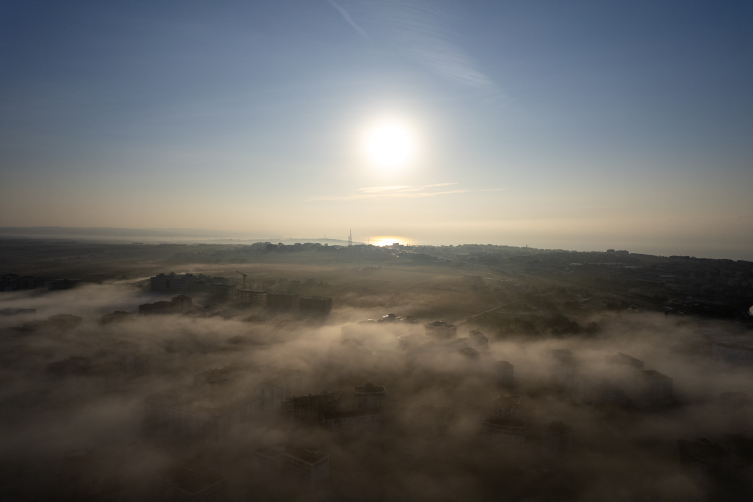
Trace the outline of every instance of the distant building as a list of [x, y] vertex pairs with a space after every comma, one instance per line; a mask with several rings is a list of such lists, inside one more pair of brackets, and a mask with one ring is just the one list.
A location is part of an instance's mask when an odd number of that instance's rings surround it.
[[[123, 498], [123, 485], [119, 468], [113, 465], [113, 458], [97, 448], [77, 448], [63, 453], [54, 475], [55, 491], [42, 499], [74, 501], [84, 500], [91, 501], [117, 501]], [[103, 464], [109, 467], [107, 474], [103, 473]]]
[[500, 397], [492, 401], [490, 408], [490, 415], [494, 418], [510, 418], [514, 419], [518, 418], [518, 412], [521, 399], [520, 395], [501, 395]]
[[377, 386], [367, 382], [364, 386], [358, 387], [354, 387], [354, 395], [355, 405], [357, 409], [361, 410], [365, 409], [370, 410], [383, 408], [386, 391], [384, 386]]
[[36, 313], [36, 309], [22, 308], [4, 308], [0, 310], [0, 316], [9, 316], [27, 314], [31, 314]]
[[98, 363], [106, 367], [110, 376], [111, 380], [127, 380], [151, 374], [151, 362], [149, 356], [141, 350], [135, 343], [123, 341], [118, 341], [104, 346], [99, 349], [95, 357]]
[[174, 305], [172, 302], [164, 301], [160, 301], [150, 304], [143, 304], [138, 306], [139, 314], [144, 315], [166, 314], [170, 314], [174, 313]]
[[240, 427], [253, 421], [264, 412], [278, 409], [279, 403], [292, 393], [300, 390], [302, 377], [301, 372], [265, 367], [252, 368], [224, 367], [197, 374], [193, 385], [169, 390], [148, 396], [146, 400], [146, 422], [155, 427], [161, 428], [174, 435], [186, 438], [204, 438], [216, 440], [227, 437]]
[[329, 455], [317, 449], [293, 444], [285, 444], [276, 446], [257, 448], [254, 452], [254, 466], [258, 477], [265, 480], [283, 484], [292, 484], [310, 490], [314, 490], [326, 487], [329, 483], [330, 474], [329, 465]]
[[237, 302], [247, 304], [253, 306], [267, 306], [267, 290], [238, 289], [236, 293], [237, 298]]
[[514, 366], [510, 363], [506, 361], [497, 361], [494, 366], [496, 383], [498, 388], [506, 388], [514, 385]]
[[184, 312], [190, 310], [193, 306], [192, 302], [192, 298], [185, 295], [179, 295], [179, 296], [172, 298], [172, 303], [174, 307], [175, 312]]
[[618, 353], [618, 354], [606, 357], [608, 363], [616, 365], [626, 366], [638, 369], [643, 369], [644, 365], [644, 362], [633, 357], [622, 353]]
[[[622, 387], [609, 379], [591, 376], [591, 377], [580, 379], [579, 396], [582, 401], [587, 404], [599, 404], [625, 406], [629, 401], [628, 396]], [[636, 379], [621, 382], [628, 385], [628, 389], [634, 388], [636, 383], [640, 384], [640, 372], [635, 374]]]
[[726, 419], [729, 427], [734, 430], [744, 431], [753, 429], [753, 400], [746, 393], [740, 392], [722, 392], [719, 398], [719, 408], [721, 412]]
[[79, 285], [81, 282], [80, 280], [70, 279], [57, 279], [48, 282], [48, 290], [64, 290], [71, 289]]
[[545, 455], [557, 455], [565, 452], [569, 450], [572, 438], [572, 427], [560, 421], [555, 421], [550, 423], [546, 426], [542, 435], [542, 448]]
[[654, 370], [644, 370], [641, 372], [640, 389], [640, 396], [643, 403], [653, 405], [665, 403], [671, 400], [673, 395], [673, 379]]
[[300, 310], [314, 313], [327, 314], [332, 310], [332, 299], [316, 296], [311, 297], [301, 297], [299, 300], [299, 306]]
[[236, 287], [235, 285], [223, 284], [211, 283], [209, 287], [210, 298], [214, 301], [221, 303], [227, 302], [236, 301], [237, 297]]
[[103, 315], [100, 321], [101, 324], [108, 324], [117, 323], [130, 320], [133, 320], [134, 316], [132, 312], [119, 311], [115, 311], [115, 312], [108, 314]]
[[503, 418], [492, 418], [486, 419], [483, 423], [483, 435], [486, 442], [491, 445], [500, 449], [513, 452], [521, 450], [525, 442], [525, 434], [526, 420]]
[[749, 366], [753, 365], [753, 348], [741, 345], [726, 343], [712, 343], [712, 356], [714, 360], [720, 361], [728, 363]]
[[57, 389], [67, 395], [74, 396], [82, 396], [97, 393], [105, 390], [107, 385], [106, 377], [99, 366], [95, 365], [92, 359], [87, 357], [74, 356], [66, 359], [52, 362], [46, 365], [46, 372], [48, 377], [55, 380]]
[[299, 295], [294, 294], [276, 293], [267, 293], [267, 307], [271, 309], [288, 310], [299, 310]]
[[455, 325], [450, 324], [443, 321], [435, 321], [425, 325], [425, 333], [428, 337], [439, 340], [445, 340], [455, 338], [457, 329]]
[[363, 433], [376, 430], [381, 426], [382, 420], [382, 409], [364, 409], [366, 408], [347, 411], [336, 411], [323, 413], [322, 418], [322, 423], [325, 429], [336, 434], [344, 434]]
[[12, 274], [3, 274], [0, 278], [0, 292], [6, 292], [20, 290], [34, 289], [43, 287], [47, 284], [47, 280], [43, 278], [30, 276], [21, 276], [17, 274]]
[[158, 477], [160, 481], [161, 500], [173, 502], [182, 502], [186, 501], [197, 502], [212, 502], [224, 500], [226, 496], [227, 486], [227, 479], [214, 469], [194, 460], [188, 460], [182, 462], [178, 462], [159, 472]]
[[58, 314], [49, 317], [45, 320], [40, 320], [30, 321], [23, 323], [23, 329], [29, 331], [35, 331], [41, 329], [50, 329], [62, 331], [66, 331], [74, 329], [82, 323], [83, 319], [82, 317], [69, 314]]
[[180, 295], [169, 301], [161, 301], [150, 304], [139, 305], [139, 314], [144, 315], [167, 314], [181, 313], [191, 309], [192, 307], [192, 299], [189, 297], [184, 295]]
[[469, 337], [472, 345], [475, 349], [480, 351], [484, 351], [488, 350], [488, 344], [489, 340], [481, 331], [477, 330], [469, 331]]
[[452, 408], [450, 407], [437, 407], [429, 405], [415, 403], [411, 406], [409, 411], [410, 415], [410, 423], [425, 432], [432, 434], [440, 434], [444, 433], [449, 424]]
[[552, 364], [551, 370], [552, 384], [561, 388], [570, 388], [574, 387], [576, 382], [577, 360], [570, 350], [564, 349], [551, 350]]
[[172, 293], [182, 293], [206, 291], [209, 284], [212, 283], [227, 284], [229, 279], [218, 277], [213, 278], [200, 274], [179, 274], [171, 273], [167, 274], [161, 273], [156, 276], [150, 278], [150, 288], [152, 292], [167, 294]]
[[150, 278], [151, 291], [160, 293], [183, 292], [187, 292], [191, 291], [191, 285], [193, 277], [192, 274], [181, 274], [179, 275], [174, 273], [166, 274], [162, 273]]
[[733, 453], [719, 444], [711, 441], [706, 438], [699, 438], [695, 440], [677, 440], [680, 459], [682, 464], [697, 475], [713, 475], [728, 472], [738, 467], [738, 463]]
[[338, 410], [339, 402], [341, 395], [341, 391], [325, 391], [320, 394], [310, 394], [306, 396], [295, 396], [285, 399], [282, 403], [282, 410], [284, 415], [300, 423], [319, 423], [323, 415], [327, 413], [332, 413]]

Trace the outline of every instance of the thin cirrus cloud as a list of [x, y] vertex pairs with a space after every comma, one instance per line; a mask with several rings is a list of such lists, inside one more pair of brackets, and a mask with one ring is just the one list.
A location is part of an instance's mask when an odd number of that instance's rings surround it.
[[369, 38], [365, 31], [360, 26], [355, 23], [349, 13], [343, 8], [333, 0], [328, 0], [328, 3], [339, 12], [345, 21], [362, 37], [368, 41]]
[[468, 193], [477, 192], [500, 191], [505, 189], [500, 188], [496, 189], [489, 189], [475, 190], [460, 188], [448, 189], [458, 183], [441, 183], [421, 186], [402, 185], [398, 186], [384, 186], [360, 188], [357, 193], [343, 196], [321, 196], [308, 199], [307, 202], [329, 200], [352, 200], [369, 199], [392, 198], [410, 198], [431, 197], [443, 195]]
[[437, 2], [424, 0], [363, 0], [349, 3], [363, 15], [365, 24], [376, 35], [371, 38], [361, 24], [357, 24], [346, 9], [332, 0], [328, 0], [329, 4], [338, 11], [346, 22], [363, 38], [374, 41], [382, 39], [402, 52], [406, 53], [420, 64], [442, 78], [481, 91], [501, 97], [503, 94], [496, 84], [480, 70], [471, 58], [453, 42], [454, 34], [448, 26], [451, 14]]

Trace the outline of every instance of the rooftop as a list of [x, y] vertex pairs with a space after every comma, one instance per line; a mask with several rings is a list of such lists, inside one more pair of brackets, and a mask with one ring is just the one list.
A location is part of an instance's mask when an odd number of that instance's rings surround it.
[[354, 392], [362, 394], [367, 393], [385, 393], [385, 386], [377, 386], [367, 382], [364, 386], [360, 387], [354, 387]]
[[643, 370], [643, 374], [644, 378], [646, 378], [656, 380], [672, 380], [672, 378], [662, 374], [657, 371], [653, 370]]
[[284, 400], [287, 402], [292, 402], [298, 405], [302, 405], [323, 403], [331, 401], [337, 401], [341, 395], [341, 391], [337, 390], [338, 391], [325, 391], [320, 394], [310, 394], [306, 396], [293, 396]]
[[618, 353], [618, 354], [606, 357], [609, 363], [615, 364], [631, 366], [641, 368], [644, 366], [644, 362], [638, 359], [628, 355], [622, 353]]
[[425, 325], [427, 326], [425, 327], [440, 327], [453, 328], [456, 327], [452, 324], [448, 323], [444, 321], [434, 321]]

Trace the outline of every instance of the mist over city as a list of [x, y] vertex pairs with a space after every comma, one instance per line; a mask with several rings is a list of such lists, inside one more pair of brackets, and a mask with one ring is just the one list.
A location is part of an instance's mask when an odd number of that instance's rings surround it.
[[743, 2], [527, 2], [472, 0], [294, 0], [283, 2], [54, 2], [33, 0], [0, 4], [0, 500], [187, 501], [749, 501], [753, 496], [753, 224], [753, 7]]

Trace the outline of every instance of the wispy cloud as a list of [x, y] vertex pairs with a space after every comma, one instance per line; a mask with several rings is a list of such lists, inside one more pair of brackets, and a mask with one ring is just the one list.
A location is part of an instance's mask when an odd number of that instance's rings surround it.
[[[497, 102], [504, 98], [504, 93], [494, 81], [480, 69], [472, 57], [459, 47], [455, 41], [458, 37], [451, 27], [452, 21], [459, 14], [452, 9], [462, 8], [462, 3], [450, 3], [433, 0], [340, 0], [339, 4], [333, 0], [326, 0], [360, 36], [368, 40], [386, 43], [442, 78], [472, 89], [478, 93]], [[360, 24], [354, 21], [351, 12], [357, 12]], [[342, 7], [340, 3], [344, 3], [349, 9]], [[368, 33], [362, 26], [367, 27]]]
[[370, 39], [369, 38], [365, 31], [360, 26], [355, 23], [349, 13], [342, 7], [332, 0], [328, 0], [328, 3], [340, 13], [341, 15], [360, 36], [367, 40]]
[[462, 9], [462, 3], [437, 2], [436, 0], [369, 0], [364, 3], [368, 15], [367, 21], [374, 21], [374, 35], [382, 34], [392, 44], [423, 66], [442, 78], [471, 88], [486, 95], [499, 98], [504, 96], [502, 90], [479, 67], [476, 61], [456, 43], [457, 35], [451, 27], [452, 21], [458, 14], [454, 9]]
[[470, 190], [472, 189], [455, 188], [450, 190], [445, 188], [458, 184], [456, 183], [442, 183], [436, 184], [417, 186], [388, 186], [360, 188], [357, 193], [341, 196], [321, 196], [308, 199], [306, 202], [328, 200], [350, 200], [369, 199], [392, 198], [419, 198], [453, 194], [458, 194], [487, 191], [500, 191], [505, 189], [500, 188], [496, 189]]
[[367, 193], [373, 193], [398, 190], [411, 188], [408, 186], [383, 186], [381, 187], [377, 187], [361, 188], [358, 190]]

